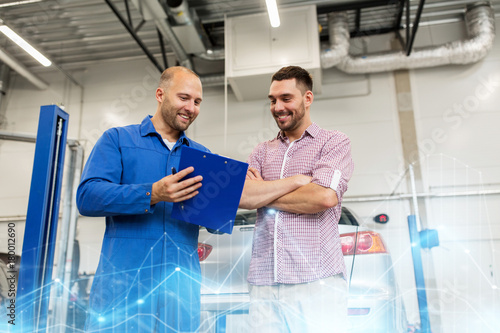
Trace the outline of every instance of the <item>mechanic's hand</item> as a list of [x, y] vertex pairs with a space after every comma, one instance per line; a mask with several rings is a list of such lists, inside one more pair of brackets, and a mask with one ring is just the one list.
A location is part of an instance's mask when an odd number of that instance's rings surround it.
[[182, 170], [175, 174], [169, 175], [152, 184], [151, 205], [153, 205], [161, 201], [172, 202], [179, 202], [187, 200], [193, 197], [199, 193], [197, 190], [202, 186], [201, 179], [202, 181], [202, 176], [197, 176], [181, 181], [186, 176], [194, 171], [192, 166]]
[[263, 181], [263, 179], [257, 169], [252, 167], [249, 167], [247, 171], [246, 179], [256, 180], [260, 180]]

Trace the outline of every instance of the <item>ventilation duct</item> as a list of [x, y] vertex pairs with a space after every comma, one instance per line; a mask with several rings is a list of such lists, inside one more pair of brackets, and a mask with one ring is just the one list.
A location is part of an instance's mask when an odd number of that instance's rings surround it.
[[469, 38], [462, 41], [457, 41], [438, 46], [416, 49], [408, 56], [403, 52], [394, 52], [352, 57], [348, 55], [344, 57], [346, 46], [349, 42], [347, 16], [343, 13], [332, 13], [329, 18], [330, 48], [322, 52], [321, 57], [323, 69], [336, 66], [341, 70], [348, 73], [369, 73], [418, 68], [432, 67], [451, 64], [467, 64], [476, 62], [485, 57], [492, 47], [495, 34], [495, 27], [493, 10], [488, 3], [481, 2], [467, 7], [465, 15], [465, 22]]
[[348, 56], [350, 35], [348, 27], [348, 17], [347, 12], [333, 12], [328, 14], [328, 28], [330, 44], [330, 47], [322, 51], [320, 55], [321, 65], [322, 68], [330, 68], [340, 63], [344, 58]]
[[166, 11], [170, 19], [172, 29], [187, 54], [202, 54], [206, 52], [210, 43], [208, 38], [195, 11], [189, 8], [186, 0], [166, 0]]
[[168, 41], [179, 62], [181, 65], [191, 69], [193, 68], [192, 63], [176, 36], [167, 20], [167, 15], [165, 11], [157, 0], [132, 0], [132, 1], [143, 17], [147, 21], [154, 21], [157, 28]]
[[169, 15], [174, 21], [176, 25], [189, 25], [194, 23], [190, 14], [190, 10], [186, 2], [182, 0], [166, 0], [166, 10]]
[[218, 86], [224, 84], [224, 78], [225, 80], [224, 74], [211, 74], [207, 75], [199, 76], [202, 83], [203, 87]]
[[193, 69], [193, 64], [189, 54], [194, 54], [206, 60], [223, 60], [220, 50], [210, 49], [211, 44], [207, 36], [195, 11], [189, 8], [187, 1], [179, 0], [164, 0], [160, 2], [157, 0], [131, 0], [146, 21], [154, 21], [157, 28], [168, 41], [179, 63], [183, 66]]
[[201, 53], [197, 54], [197, 57], [201, 58], [201, 59], [213, 61], [220, 60], [224, 60], [225, 58], [225, 49], [223, 48], [208, 48], [205, 53]]

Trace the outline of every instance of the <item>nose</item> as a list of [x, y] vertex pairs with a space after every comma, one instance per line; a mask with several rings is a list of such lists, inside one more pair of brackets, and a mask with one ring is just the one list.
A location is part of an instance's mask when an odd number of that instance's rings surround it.
[[273, 109], [274, 107], [274, 111], [280, 111], [284, 110], [284, 103], [278, 99], [277, 99], [274, 104]]
[[188, 99], [185, 104], [184, 109], [189, 112], [192, 113], [194, 112], [195, 108], [195, 104], [194, 100], [190, 99]]

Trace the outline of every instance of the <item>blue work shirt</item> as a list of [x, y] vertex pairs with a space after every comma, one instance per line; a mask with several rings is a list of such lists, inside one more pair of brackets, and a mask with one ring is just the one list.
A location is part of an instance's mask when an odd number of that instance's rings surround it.
[[172, 168], [179, 169], [180, 149], [183, 145], [209, 152], [207, 148], [188, 138], [182, 133], [172, 149], [168, 149], [161, 136], [154, 127], [148, 115], [139, 125], [112, 128], [106, 131], [95, 145], [85, 165], [77, 194], [77, 205], [81, 214], [87, 216], [106, 216], [106, 228], [99, 263], [92, 286], [86, 326], [87, 331], [104, 332], [108, 331], [121, 332], [127, 330], [137, 332], [196, 332], [199, 326], [200, 316], [200, 269], [197, 248], [199, 226], [171, 218], [172, 202], [160, 202], [154, 205], [150, 204], [153, 183], [172, 173]]

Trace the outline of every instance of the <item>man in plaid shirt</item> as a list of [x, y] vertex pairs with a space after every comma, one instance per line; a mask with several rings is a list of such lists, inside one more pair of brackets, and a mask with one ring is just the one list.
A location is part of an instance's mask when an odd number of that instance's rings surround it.
[[312, 78], [306, 70], [297, 66], [289, 66], [281, 69], [272, 76], [269, 94], [271, 112], [280, 130], [276, 138], [258, 145], [247, 159], [250, 166], [240, 204], [241, 208], [258, 209], [248, 280], [250, 292], [250, 324], [254, 332], [264, 333], [273, 332], [295, 332], [299, 333], [344, 332], [347, 326], [347, 289], [345, 265], [342, 253], [338, 225], [341, 213], [341, 202], [353, 169], [349, 138], [341, 132], [323, 130], [310, 119], [310, 107], [314, 98], [312, 91]]

